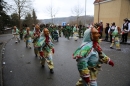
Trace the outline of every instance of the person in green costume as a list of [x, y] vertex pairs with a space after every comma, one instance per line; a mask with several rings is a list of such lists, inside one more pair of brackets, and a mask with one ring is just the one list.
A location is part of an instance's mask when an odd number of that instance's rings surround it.
[[20, 42], [19, 33], [19, 31], [16, 26], [14, 26], [12, 32], [13, 36], [15, 39], [15, 43], [16, 43]]
[[32, 36], [32, 32], [31, 32], [29, 27], [27, 27], [25, 32], [24, 39], [24, 40], [26, 44], [26, 48], [30, 48], [31, 49]]
[[88, 29], [87, 29], [84, 34], [83, 40], [81, 44], [76, 50], [73, 54], [73, 58], [76, 59], [77, 63], [77, 67], [81, 78], [79, 80], [76, 84], [76, 86], [97, 86], [97, 81], [96, 83], [98, 71], [101, 70], [101, 64], [105, 63], [110, 65], [113, 66], [114, 66], [114, 64], [112, 60], [107, 56], [105, 55], [100, 46], [98, 42], [99, 40], [100, 34], [99, 34], [97, 29], [93, 27], [92, 27]]
[[37, 43], [37, 46], [40, 47], [41, 51], [40, 49], [40, 55], [41, 57], [40, 62], [43, 68], [45, 66], [45, 62], [47, 62], [47, 64], [50, 70], [51, 75], [52, 74], [55, 72], [53, 71], [54, 67], [52, 57], [54, 53], [54, 46], [52, 42], [51, 35], [50, 37], [49, 30], [46, 28], [45, 27]]

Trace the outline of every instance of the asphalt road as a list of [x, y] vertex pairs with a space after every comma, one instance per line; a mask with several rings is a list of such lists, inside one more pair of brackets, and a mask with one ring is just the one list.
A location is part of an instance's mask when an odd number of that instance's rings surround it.
[[[54, 57], [53, 55], [54, 67], [54, 74], [50, 74], [47, 65], [43, 68], [41, 67], [39, 59], [35, 57], [34, 53], [33, 52], [33, 48], [31, 49], [27, 49], [25, 46], [25, 44], [22, 40], [20, 43], [16, 44], [14, 43], [14, 39], [10, 40], [6, 45], [5, 50], [5, 54], [3, 60], [5, 63], [3, 66], [3, 76], [4, 86], [75, 86], [75, 84], [79, 78], [78, 69], [77, 71], [76, 62], [73, 58], [72, 60], [72, 54], [75, 50], [80, 44], [82, 40], [82, 38], [77, 41], [74, 41], [74, 39], [67, 40], [66, 38], [62, 37], [60, 39], [59, 37], [59, 42], [54, 42], [55, 52]], [[114, 61], [115, 65], [114, 67], [104, 64], [102, 67], [102, 71], [99, 72], [98, 78], [97, 83], [98, 81], [98, 86], [130, 86], [130, 68], [129, 70], [130, 62], [130, 45], [121, 45], [121, 47], [122, 51], [117, 51], [114, 49], [110, 49], [109, 47], [110, 43], [108, 42], [103, 42], [105, 41], [101, 42], [101, 46], [105, 53]]]

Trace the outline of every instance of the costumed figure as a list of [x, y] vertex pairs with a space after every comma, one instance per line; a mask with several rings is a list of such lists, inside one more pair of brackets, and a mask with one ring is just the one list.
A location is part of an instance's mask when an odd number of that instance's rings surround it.
[[52, 35], [53, 42], [55, 39], [58, 43], [59, 36], [59, 33], [57, 28], [55, 24], [52, 32], [53, 37]]
[[110, 36], [110, 41], [112, 44], [112, 34], [116, 27], [115, 22], [113, 22], [108, 31], [108, 32]]
[[74, 26], [73, 31], [74, 36], [74, 40], [77, 41], [78, 40], [78, 36], [77, 38], [78, 34], [77, 29], [76, 27], [78, 26]]
[[35, 32], [35, 24], [32, 24], [32, 28], [34, 34]]
[[31, 49], [32, 36], [32, 32], [31, 32], [29, 27], [27, 27], [26, 30], [24, 38], [24, 40], [26, 43], [26, 48], [30, 48]]
[[32, 41], [34, 48], [34, 52], [36, 57], [40, 54], [38, 53], [39, 49], [36, 45], [39, 39], [40, 35], [40, 28], [38, 24], [35, 25], [35, 30], [32, 37], [33, 39], [33, 43]]
[[15, 39], [15, 43], [16, 43], [20, 42], [19, 33], [19, 31], [16, 26], [14, 26], [12, 32], [13, 36]]
[[70, 33], [70, 27], [68, 23], [65, 29], [66, 31], [66, 36], [65, 36], [69, 41]]
[[62, 30], [63, 34], [64, 38], [65, 36], [65, 30], [66, 26], [63, 26]]
[[52, 73], [54, 73], [53, 69], [54, 67], [53, 63], [52, 56], [54, 53], [54, 48], [51, 37], [49, 33], [49, 30], [46, 28], [44, 28], [43, 32], [40, 37], [39, 42], [38, 40], [37, 46], [41, 48], [40, 52], [41, 60], [40, 62], [43, 68], [44, 67], [46, 61], [47, 63], [47, 64], [50, 70], [50, 73], [54, 74]]
[[73, 30], [74, 26], [71, 26], [70, 29], [70, 36], [73, 37]]
[[23, 24], [23, 28], [21, 28], [19, 32], [20, 36], [20, 38], [22, 41], [25, 34], [27, 26], [27, 24]]
[[53, 25], [50, 25], [48, 29], [52, 38], [53, 38]]
[[42, 23], [40, 26], [40, 31], [41, 33], [44, 27], [44, 25]]
[[23, 29], [20, 29], [19, 33], [21, 41], [22, 39], [23, 41], [23, 37], [24, 31]]
[[60, 26], [58, 26], [59, 37], [61, 37], [62, 27]]
[[82, 25], [79, 25], [79, 31], [78, 29], [79, 38], [81, 38], [82, 29]]
[[120, 47], [120, 42], [119, 37], [121, 30], [120, 28], [116, 26], [114, 30], [111, 34], [112, 34], [112, 42], [110, 46], [110, 47], [112, 50], [115, 43], [116, 47], [116, 48], [119, 52], [121, 50]]
[[59, 37], [58, 32], [59, 31], [55, 30], [53, 32], [53, 40], [56, 40], [58, 42], [59, 41]]
[[81, 77], [77, 83], [76, 82], [76, 86], [97, 86], [97, 82], [96, 82], [98, 71], [101, 70], [101, 64], [105, 63], [110, 65], [113, 66], [114, 66], [114, 64], [110, 58], [104, 54], [98, 42], [100, 35], [98, 32], [98, 30], [93, 27], [88, 29], [87, 29], [84, 34], [83, 41], [81, 45], [73, 54], [73, 58], [76, 59], [77, 63], [78, 70], [80, 74], [80, 78]]

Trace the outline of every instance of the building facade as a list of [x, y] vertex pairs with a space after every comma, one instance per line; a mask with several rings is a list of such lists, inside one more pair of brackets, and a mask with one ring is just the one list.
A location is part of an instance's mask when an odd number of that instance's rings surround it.
[[94, 23], [97, 23], [101, 21], [103, 22], [103, 26], [105, 27], [106, 23], [110, 23], [110, 26], [112, 22], [115, 22], [116, 25], [120, 27], [122, 27], [123, 21], [124, 23], [123, 19], [127, 18], [130, 19], [130, 0], [95, 0], [94, 3]]

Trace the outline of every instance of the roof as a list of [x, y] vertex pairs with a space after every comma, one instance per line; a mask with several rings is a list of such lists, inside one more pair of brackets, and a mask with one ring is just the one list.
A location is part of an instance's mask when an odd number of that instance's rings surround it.
[[103, 1], [107, 1], [105, 0], [95, 0], [94, 3], [98, 3]]

